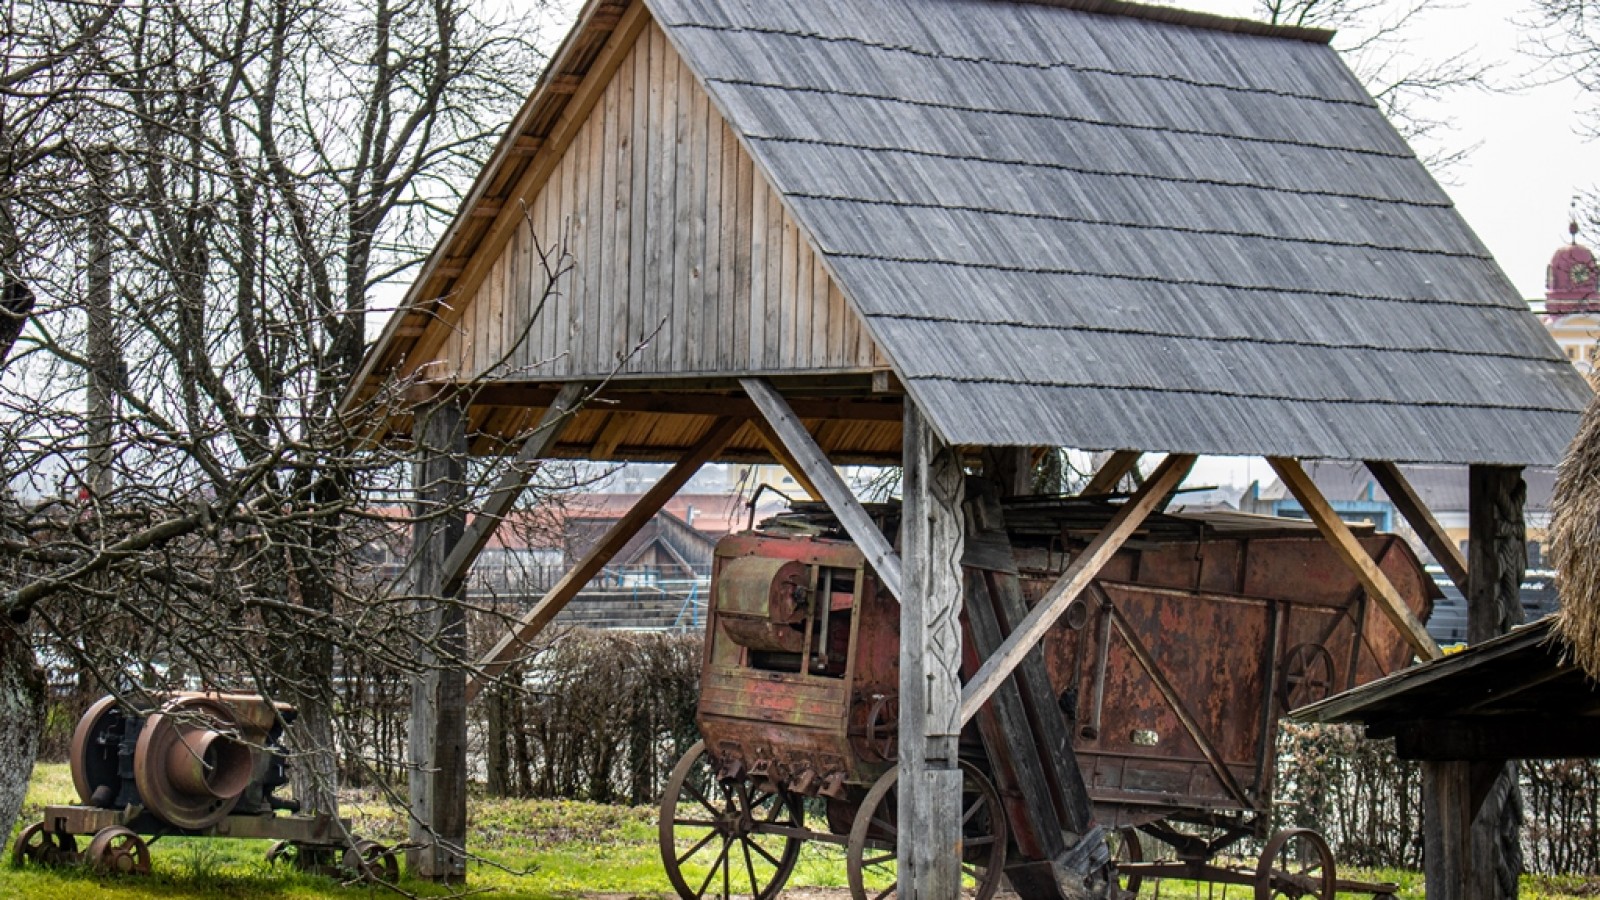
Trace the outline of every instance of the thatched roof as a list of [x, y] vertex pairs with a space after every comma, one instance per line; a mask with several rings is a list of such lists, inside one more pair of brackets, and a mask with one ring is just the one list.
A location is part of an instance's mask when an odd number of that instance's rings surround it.
[[1557, 574], [1557, 587], [1562, 607], [1556, 624], [1557, 632], [1567, 642], [1577, 663], [1593, 678], [1600, 679], [1600, 400], [1591, 400], [1581, 418], [1579, 430], [1560, 466], [1552, 504], [1550, 555]]

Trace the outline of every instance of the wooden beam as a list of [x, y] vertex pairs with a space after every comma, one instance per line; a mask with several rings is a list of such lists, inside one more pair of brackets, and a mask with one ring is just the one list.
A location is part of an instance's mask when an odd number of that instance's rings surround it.
[[806, 492], [814, 500], [823, 500], [823, 495], [786, 446], [766, 418], [756, 418], [751, 420], [763, 444], [774, 457]]
[[518, 453], [460, 539], [451, 549], [442, 566], [446, 596], [461, 588], [473, 563], [492, 536], [496, 528], [523, 492], [532, 474], [537, 461], [546, 457], [580, 404], [586, 386], [580, 383], [572, 383], [565, 386], [545, 411], [537, 425], [524, 442]]
[[1396, 464], [1387, 461], [1367, 460], [1366, 465], [1392, 502], [1451, 580], [1464, 595], [1468, 589], [1468, 570], [1466, 561], [1459, 549], [1420, 498]]
[[1120, 508], [1107, 525], [1071, 563], [1041, 600], [1005, 641], [1000, 650], [987, 660], [962, 691], [959, 717], [963, 724], [971, 720], [981, 706], [1044, 636], [1078, 595], [1091, 583], [1105, 563], [1109, 561], [1146, 518], [1179, 485], [1197, 458], [1188, 454], [1174, 454], [1168, 456], [1135, 494]]
[[1600, 718], [1554, 715], [1511, 715], [1461, 718], [1408, 720], [1389, 729], [1395, 738], [1397, 755], [1402, 759], [1427, 760], [1503, 761], [1513, 759], [1587, 759], [1600, 757]]
[[466, 685], [466, 702], [473, 700], [486, 683], [499, 676], [513, 659], [665, 504], [708, 461], [718, 453], [745, 423], [742, 418], [726, 417], [716, 421], [707, 434], [644, 495], [557, 584], [552, 587], [478, 662], [473, 676]]
[[1296, 459], [1284, 457], [1268, 457], [1269, 463], [1339, 556], [1356, 575], [1361, 585], [1422, 659], [1436, 659], [1443, 655], [1438, 646], [1383, 572], [1343, 521], [1339, 517]]
[[1142, 455], [1139, 451], [1122, 450], [1113, 453], [1080, 492], [1079, 496], [1094, 496], [1112, 493], [1123, 478], [1131, 472]]
[[614, 411], [607, 414], [607, 419], [589, 454], [590, 458], [596, 460], [610, 460], [630, 428], [633, 424], [635, 414], [624, 411]]
[[413, 676], [408, 741], [410, 817], [407, 868], [414, 877], [437, 882], [461, 883], [465, 877], [467, 734], [463, 696], [465, 674], [459, 663], [465, 652], [465, 611], [456, 590], [446, 584], [444, 564], [447, 547], [459, 544], [464, 522], [466, 440], [464, 412], [453, 396], [418, 410], [416, 458], [413, 477], [417, 497], [409, 571], [418, 638], [415, 650], [418, 672]]
[[906, 552], [906, 591], [900, 602], [899, 679], [899, 762], [897, 878], [899, 896], [927, 900], [956, 900], [960, 895], [962, 844], [962, 777], [957, 753], [962, 722], [956, 716], [962, 657], [961, 611], [963, 594], [964, 497], [965, 479], [960, 454], [945, 444], [913, 403], [907, 404], [903, 428], [902, 544]]
[[801, 470], [819, 491], [848, 534], [862, 551], [882, 584], [898, 599], [903, 600], [901, 560], [886, 537], [846, 485], [783, 397], [765, 379], [741, 379], [743, 387]]
[[[711, 416], [734, 415], [756, 418], [760, 415], [759, 408], [742, 393], [728, 394], [696, 389], [693, 385], [673, 385], [673, 392], [637, 392], [617, 389], [618, 385], [613, 381], [611, 388], [590, 401], [587, 408], [592, 411], [620, 410], [666, 414]], [[800, 418], [901, 423], [904, 406], [898, 398], [883, 400], [862, 400], [811, 397], [790, 399], [790, 406]], [[538, 407], [546, 406], [557, 392], [557, 387], [500, 380], [472, 388], [474, 404]]]

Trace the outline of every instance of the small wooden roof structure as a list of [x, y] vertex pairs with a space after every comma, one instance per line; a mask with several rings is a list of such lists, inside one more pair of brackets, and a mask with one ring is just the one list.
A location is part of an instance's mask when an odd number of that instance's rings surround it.
[[[834, 461], [897, 461], [901, 388], [949, 443], [1467, 463], [1553, 464], [1590, 393], [1431, 177], [1318, 31], [1267, 26], [1109, 0], [764, 0], [591, 0], [368, 358], [346, 406], [380, 393], [398, 376], [482, 381], [471, 416], [480, 451], [527, 425], [561, 382], [612, 377], [612, 405], [581, 414], [554, 453], [601, 458], [676, 459], [738, 395], [736, 376], [772, 377]], [[554, 293], [545, 297], [542, 252], [558, 246], [571, 254]], [[749, 428], [723, 449], [726, 459], [769, 455]]]
[[1401, 671], [1294, 711], [1293, 718], [1306, 722], [1363, 724], [1370, 738], [1395, 738], [1401, 758], [1439, 760], [1501, 760], [1523, 758], [1587, 758], [1600, 756], [1600, 685], [1585, 674], [1555, 631], [1555, 618], [1549, 617], [1438, 660]]

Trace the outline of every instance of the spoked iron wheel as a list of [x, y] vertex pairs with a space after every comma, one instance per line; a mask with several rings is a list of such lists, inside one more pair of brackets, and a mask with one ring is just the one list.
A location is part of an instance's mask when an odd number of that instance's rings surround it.
[[1314, 898], [1318, 900], [1334, 900], [1336, 887], [1335, 866], [1331, 851], [1326, 842], [1317, 832], [1309, 829], [1284, 829], [1273, 836], [1264, 850], [1257, 869], [1255, 884], [1255, 900], [1265, 900]]
[[[868, 792], [854, 819], [847, 847], [847, 872], [853, 900], [884, 900], [896, 896], [897, 792], [898, 766], [885, 773]], [[963, 782], [962, 790], [963, 856], [961, 862], [963, 890], [975, 892], [975, 900], [990, 900], [1002, 883], [1007, 837], [1005, 818], [998, 792], [977, 768], [962, 762]]]
[[1122, 867], [1128, 863], [1140, 863], [1144, 861], [1144, 854], [1139, 833], [1135, 828], [1126, 827], [1108, 832], [1107, 839], [1112, 860], [1119, 870], [1119, 881], [1122, 889], [1130, 893], [1137, 894], [1142, 884], [1142, 876], [1137, 870], [1127, 871]]
[[365, 882], [374, 883], [397, 884], [399, 880], [399, 867], [395, 853], [385, 845], [369, 840], [361, 839], [345, 850], [342, 857], [343, 868], [359, 880]]
[[717, 778], [716, 767], [701, 741], [693, 746], [674, 768], [661, 801], [658, 833], [661, 857], [669, 879], [683, 900], [742, 895], [758, 900], [769, 900], [781, 890], [795, 866], [803, 840], [803, 814], [800, 799], [789, 793], [758, 790], [746, 780], [722, 781]]
[[138, 834], [123, 826], [111, 826], [98, 831], [89, 844], [86, 854], [87, 860], [97, 871], [107, 874], [132, 875], [148, 875], [151, 870], [150, 854], [147, 844]]
[[78, 861], [76, 842], [71, 834], [54, 834], [45, 831], [45, 822], [37, 822], [24, 829], [17, 838], [12, 848], [12, 861], [14, 866], [21, 867], [28, 864], [50, 866], [71, 864]]

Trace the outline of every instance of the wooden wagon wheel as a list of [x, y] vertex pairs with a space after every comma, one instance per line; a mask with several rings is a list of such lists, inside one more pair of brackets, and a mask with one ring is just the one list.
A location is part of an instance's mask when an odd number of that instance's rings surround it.
[[138, 834], [123, 826], [109, 826], [97, 832], [87, 848], [86, 855], [88, 863], [101, 873], [125, 875], [147, 875], [152, 870], [148, 845]]
[[1335, 865], [1331, 851], [1324, 839], [1312, 829], [1292, 828], [1279, 831], [1266, 845], [1257, 868], [1255, 883], [1255, 900], [1265, 900], [1313, 898], [1317, 900], [1334, 900], [1336, 888]]
[[682, 900], [700, 900], [708, 895], [725, 898], [748, 891], [753, 900], [769, 900], [781, 890], [795, 866], [804, 837], [803, 811], [799, 796], [783, 791], [758, 790], [746, 780], [723, 781], [717, 778], [716, 768], [701, 742], [696, 743], [674, 767], [661, 802], [658, 832], [660, 854], [669, 879]]
[[45, 831], [45, 822], [37, 822], [27, 827], [20, 833], [13, 846], [12, 861], [14, 866], [20, 867], [26, 864], [51, 866], [72, 864], [78, 861], [76, 842], [71, 834], [55, 834]]
[[1332, 654], [1320, 643], [1309, 642], [1294, 646], [1285, 656], [1283, 679], [1280, 688], [1280, 698], [1285, 709], [1295, 709], [1324, 699], [1331, 694], [1334, 685], [1335, 667]]
[[[847, 845], [847, 873], [853, 900], [885, 900], [896, 895], [897, 797], [895, 789], [899, 772], [898, 766], [883, 774], [868, 792], [855, 816]], [[964, 853], [961, 862], [964, 886], [975, 889], [974, 900], [991, 900], [1001, 884], [1007, 848], [1006, 820], [998, 792], [976, 767], [963, 762], [962, 811]]]

